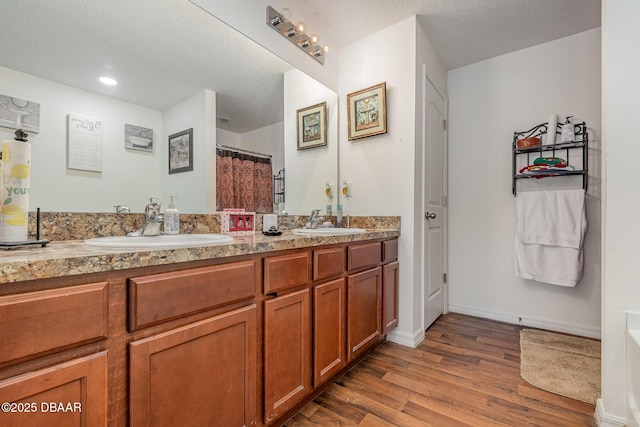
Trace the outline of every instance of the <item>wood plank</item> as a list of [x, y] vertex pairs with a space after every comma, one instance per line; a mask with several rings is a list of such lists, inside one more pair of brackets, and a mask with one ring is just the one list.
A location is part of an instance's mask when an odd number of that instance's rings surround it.
[[317, 398], [310, 409], [306, 408], [284, 425], [289, 427], [327, 425], [388, 426], [508, 426], [540, 426], [595, 427], [595, 406], [541, 390], [526, 383], [520, 376], [519, 326], [453, 313], [449, 313], [440, 317], [427, 332], [425, 340], [415, 349], [389, 343], [382, 345]]

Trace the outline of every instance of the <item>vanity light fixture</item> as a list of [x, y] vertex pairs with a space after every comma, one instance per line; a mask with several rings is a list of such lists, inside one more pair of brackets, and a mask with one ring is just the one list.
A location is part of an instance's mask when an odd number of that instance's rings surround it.
[[99, 81], [104, 84], [110, 86], [114, 86], [118, 84], [118, 82], [114, 79], [110, 77], [106, 76], [101, 76], [100, 78], [99, 76]]
[[319, 62], [324, 65], [325, 54], [329, 51], [327, 46], [323, 47], [318, 44], [318, 35], [309, 36], [305, 34], [306, 26], [305, 22], [300, 22], [296, 25], [291, 22], [291, 12], [287, 9], [283, 9], [283, 13], [280, 13], [270, 6], [267, 6], [267, 16], [266, 23], [271, 27]]

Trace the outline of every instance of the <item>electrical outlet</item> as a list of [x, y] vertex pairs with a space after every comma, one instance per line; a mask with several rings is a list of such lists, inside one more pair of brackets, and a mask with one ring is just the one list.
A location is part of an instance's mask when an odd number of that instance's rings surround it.
[[351, 195], [351, 182], [343, 181], [341, 191], [342, 195], [346, 197], [350, 197]]
[[334, 184], [327, 182], [325, 185], [325, 195], [327, 198], [332, 199], [334, 196]]

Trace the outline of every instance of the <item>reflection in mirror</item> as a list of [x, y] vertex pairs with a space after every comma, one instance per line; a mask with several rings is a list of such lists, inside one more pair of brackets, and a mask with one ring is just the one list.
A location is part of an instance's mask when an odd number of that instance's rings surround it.
[[[296, 111], [335, 95], [276, 56], [190, 2], [167, 0], [107, 0], [99, 2], [51, 2], [47, 0], [3, 4], [3, 15], [12, 17], [0, 27], [0, 94], [38, 103], [41, 109], [39, 132], [28, 137], [32, 145], [30, 210], [69, 212], [115, 212], [113, 205], [124, 204], [130, 206], [133, 212], [141, 212], [151, 196], [167, 202], [170, 195], [177, 195], [177, 207], [184, 213], [208, 213], [216, 210], [215, 157], [218, 144], [271, 155], [273, 174], [286, 167], [286, 209], [289, 213], [306, 214], [313, 208], [323, 208], [329, 200], [323, 195], [325, 182], [335, 182], [337, 175], [337, 136], [329, 134], [329, 145], [299, 152], [296, 147]], [[100, 121], [103, 126], [101, 158], [102, 167], [100, 172], [69, 169], [67, 154], [68, 114]], [[168, 136], [193, 128], [193, 171], [168, 174]], [[142, 150], [126, 145], [125, 124], [153, 130], [153, 142]], [[297, 73], [310, 80], [288, 89], [289, 73]], [[334, 119], [328, 130], [337, 134], [337, 100], [327, 114]], [[97, 80], [103, 74], [118, 80], [118, 86], [103, 86]], [[0, 140], [12, 139], [14, 130], [0, 126]]]

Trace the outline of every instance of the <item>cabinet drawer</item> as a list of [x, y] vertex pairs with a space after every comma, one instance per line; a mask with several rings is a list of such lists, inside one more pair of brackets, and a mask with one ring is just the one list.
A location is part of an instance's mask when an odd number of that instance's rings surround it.
[[313, 280], [319, 280], [339, 275], [343, 273], [345, 268], [345, 250], [342, 246], [341, 248], [323, 249], [314, 251], [313, 276]]
[[351, 271], [357, 270], [369, 267], [377, 266], [381, 261], [381, 246], [380, 242], [374, 242], [372, 243], [368, 243], [356, 245], [352, 245], [348, 247], [348, 270]]
[[392, 240], [382, 241], [382, 262], [385, 263], [396, 261], [398, 256], [398, 242], [397, 238]]
[[95, 283], [0, 297], [0, 317], [2, 324], [0, 331], [0, 365], [8, 361], [32, 358], [42, 354], [108, 338], [108, 282]]
[[308, 284], [310, 274], [309, 269], [310, 263], [310, 256], [308, 252], [298, 253], [272, 257], [268, 257], [264, 259], [264, 294], [276, 292], [280, 290]]
[[138, 277], [129, 279], [129, 327], [131, 331], [223, 305], [253, 298], [256, 291], [256, 269], [254, 260], [247, 260], [238, 262]]

